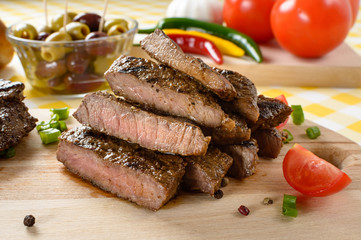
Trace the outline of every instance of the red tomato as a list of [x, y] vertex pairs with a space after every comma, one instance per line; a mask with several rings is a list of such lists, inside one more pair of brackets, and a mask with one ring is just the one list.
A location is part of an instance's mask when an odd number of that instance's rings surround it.
[[273, 38], [273, 36], [270, 24], [270, 13], [273, 5], [276, 0], [225, 0], [223, 8], [223, 19], [227, 26], [231, 28], [235, 29], [251, 37], [257, 42], [265, 42]]
[[[288, 105], [288, 102], [286, 98], [283, 94], [280, 95], [274, 98], [279, 100], [281, 101], [287, 105]], [[289, 119], [289, 116], [285, 121], [276, 127], [278, 129], [279, 129], [285, 126], [287, 123]]]
[[360, 4], [359, 0], [349, 0], [350, 2], [351, 7], [352, 11], [352, 25], [354, 24], [357, 18], [358, 13], [359, 9], [359, 4]]
[[336, 193], [343, 189], [351, 183], [349, 176], [330, 163], [309, 151], [298, 144], [295, 144], [287, 153], [283, 162], [283, 171], [286, 181], [296, 190], [306, 195], [319, 197], [322, 196], [327, 196]]
[[349, 0], [315, 0], [311, 1], [299, 0], [277, 0], [273, 6], [271, 13], [271, 26], [276, 39], [281, 46], [295, 55], [303, 57], [319, 57], [329, 52], [341, 44], [346, 37], [352, 23], [352, 17], [351, 8]]

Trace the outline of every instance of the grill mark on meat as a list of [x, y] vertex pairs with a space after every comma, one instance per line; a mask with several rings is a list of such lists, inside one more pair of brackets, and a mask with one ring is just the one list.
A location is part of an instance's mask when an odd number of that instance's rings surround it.
[[183, 178], [182, 185], [186, 190], [195, 191], [199, 191], [213, 195], [220, 187], [222, 180], [226, 174], [228, 170], [232, 164], [233, 160], [230, 156], [220, 151], [218, 148], [211, 146], [207, 151], [206, 155], [202, 156], [191, 156], [182, 158], [187, 162], [186, 168], [186, 172]]
[[193, 77], [213, 92], [222, 99], [226, 101], [232, 100], [236, 96], [236, 91], [230, 82], [224, 77], [205, 64], [202, 60], [184, 53], [181, 48], [160, 29], [156, 29], [153, 33], [149, 35], [140, 42], [141, 47], [153, 58]]
[[80, 123], [89, 125], [98, 131], [132, 142], [137, 143], [143, 147], [153, 150], [178, 154], [186, 156], [191, 155], [205, 155], [210, 141], [210, 137], [205, 137], [203, 133], [199, 127], [195, 125], [177, 118], [166, 116], [161, 116], [141, 109], [131, 105], [109, 93], [101, 92], [97, 92], [86, 95], [78, 109], [73, 115]]
[[181, 158], [177, 156], [158, 153], [142, 148], [136, 144], [129, 143], [123, 140], [100, 133], [95, 131], [89, 127], [84, 126], [80, 126], [62, 133], [56, 155], [58, 160], [63, 163], [68, 170], [104, 190], [152, 210], [157, 210], [169, 201], [176, 193], [182, 177], [185, 171], [184, 162]]
[[232, 145], [220, 146], [221, 150], [233, 158], [233, 163], [226, 174], [229, 176], [237, 179], [241, 179], [250, 176], [254, 174], [256, 170], [256, 165], [258, 158], [257, 152], [258, 150], [257, 144], [255, 140], [251, 139], [250, 141], [246, 141], [241, 144], [237, 145]]
[[275, 158], [278, 156], [283, 145], [282, 140], [282, 136], [280, 132], [275, 128], [272, 128], [268, 129], [257, 129], [256, 131], [252, 132], [252, 137], [254, 137], [257, 141], [259, 148], [258, 155], [263, 157], [270, 158]]
[[259, 107], [260, 111], [260, 115], [258, 121], [254, 124], [250, 124], [252, 128], [252, 130], [259, 128], [263, 129], [272, 128], [277, 126], [286, 120], [292, 112], [292, 108], [287, 105], [278, 99], [266, 97], [262, 95], [261, 94], [258, 98], [258, 102], [257, 103]]
[[155, 109], [159, 111], [163, 114], [168, 114], [176, 116], [188, 118], [198, 124], [210, 127], [217, 127], [221, 125], [225, 115], [223, 111], [210, 92], [189, 76], [171, 68], [163, 64], [158, 64], [152, 61], [140, 58], [125, 56], [121, 56], [116, 60], [105, 74], [105, 76], [111, 88], [115, 94], [123, 97], [129, 101], [137, 103], [148, 110]]
[[213, 69], [219, 73], [227, 79], [235, 88], [237, 93], [234, 100], [230, 102], [220, 102], [222, 107], [229, 112], [233, 112], [238, 113], [252, 122], [256, 122], [259, 116], [259, 111], [257, 103], [257, 90], [253, 82], [244, 76], [236, 72], [229, 70], [225, 70], [213, 67]]
[[24, 88], [24, 84], [19, 82], [12, 82], [0, 79], [0, 151], [5, 150], [19, 143], [19, 142], [23, 137], [27, 136], [30, 131], [35, 128], [37, 119], [33, 117], [29, 114], [28, 109], [22, 101], [24, 97], [23, 96], [22, 92]]

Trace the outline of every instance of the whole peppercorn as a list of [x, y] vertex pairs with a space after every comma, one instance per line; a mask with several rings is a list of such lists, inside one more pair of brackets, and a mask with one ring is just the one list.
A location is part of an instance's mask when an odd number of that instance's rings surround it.
[[220, 190], [217, 190], [214, 194], [214, 198], [219, 199], [221, 199], [223, 196], [223, 191], [219, 189]]
[[35, 223], [35, 217], [32, 215], [26, 215], [23, 221], [23, 224], [28, 227], [32, 227]]

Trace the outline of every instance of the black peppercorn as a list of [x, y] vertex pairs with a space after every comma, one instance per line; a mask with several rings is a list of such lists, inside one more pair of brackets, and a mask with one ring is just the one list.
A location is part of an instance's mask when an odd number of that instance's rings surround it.
[[217, 190], [214, 194], [214, 198], [219, 199], [221, 199], [223, 196], [223, 191], [219, 189], [220, 190]]
[[26, 215], [23, 221], [24, 225], [28, 227], [32, 227], [35, 223], [35, 217], [32, 215]]

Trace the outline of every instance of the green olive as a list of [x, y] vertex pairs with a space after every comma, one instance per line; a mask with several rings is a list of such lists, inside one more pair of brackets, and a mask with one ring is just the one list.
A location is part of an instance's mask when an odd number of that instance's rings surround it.
[[112, 63], [116, 60], [117, 56], [113, 57], [103, 56], [97, 56], [93, 63], [94, 68], [94, 72], [99, 75], [102, 75], [108, 70]]
[[[86, 35], [87, 35], [90, 33], [90, 29], [89, 28], [86, 24], [78, 22], [72, 22], [66, 25], [66, 29], [67, 33], [71, 36], [73, 40], [81, 40], [85, 39]], [[59, 31], [64, 31], [64, 30], [63, 26]]]
[[21, 38], [33, 40], [37, 37], [38, 33], [34, 26], [30, 25], [32, 24], [25, 23], [21, 23], [16, 25], [13, 32], [14, 36]]
[[[68, 47], [64, 47], [60, 45], [58, 46], [43, 46], [41, 49], [41, 55], [43, 59], [49, 62], [58, 60], [64, 57], [66, 53], [67, 53], [73, 50], [72, 49]], [[71, 36], [67, 33], [63, 32], [55, 32], [51, 34], [46, 38], [45, 43], [49, 42], [64, 41], [72, 41], [72, 40]]]
[[44, 32], [45, 33], [49, 33], [49, 34], [53, 32], [50, 26], [44, 25], [41, 26], [37, 29], [38, 33]]
[[128, 22], [124, 19], [108, 19], [110, 20], [106, 20], [104, 26], [104, 32], [105, 30], [106, 34], [113, 25], [117, 25], [119, 24], [124, 26], [125, 31], [128, 31], [129, 30], [128, 26]]
[[[60, 28], [63, 27], [64, 21], [64, 13], [62, 13], [54, 16], [51, 20], [51, 28], [54, 32], [59, 31]], [[70, 12], [68, 12], [67, 15], [67, 19], [66, 23], [68, 23], [72, 21], [72, 20], [76, 15], [76, 13]]]
[[114, 25], [107, 31], [107, 35], [111, 36], [114, 35], [118, 35], [123, 33], [127, 31], [127, 29], [123, 26], [125, 25], [117, 24], [115, 25]]

